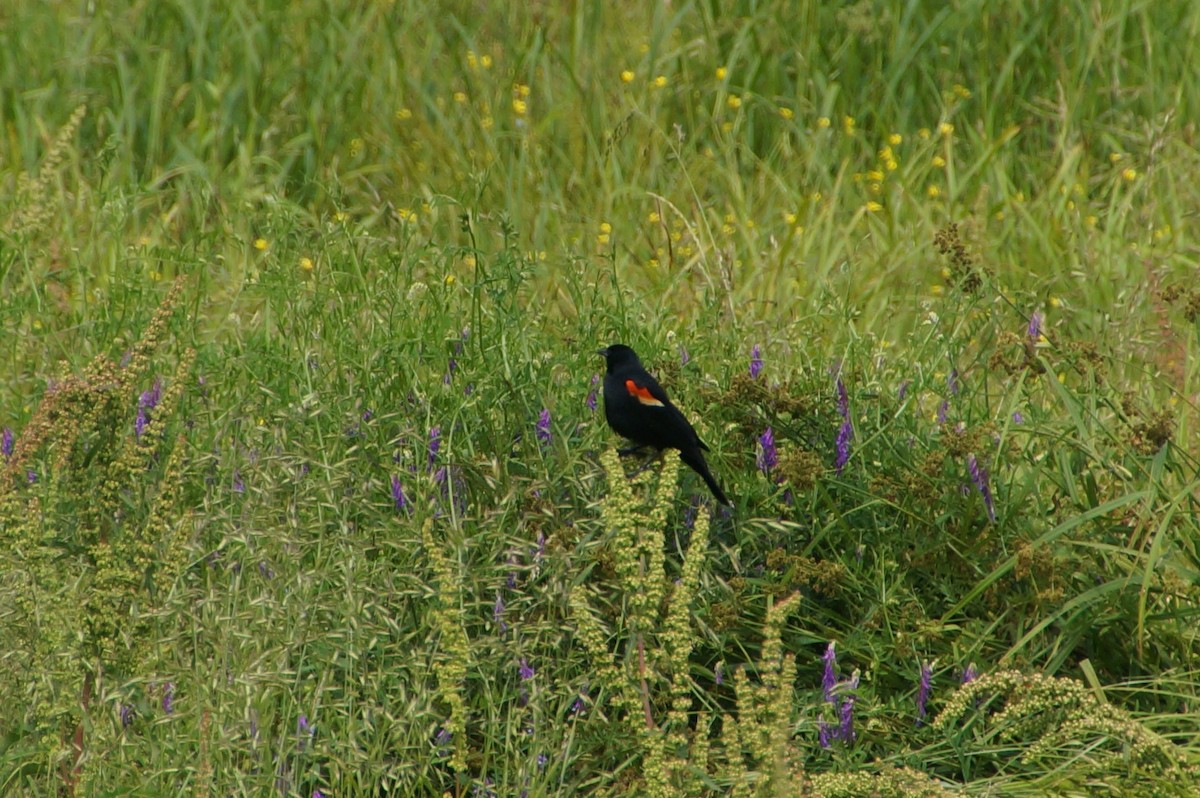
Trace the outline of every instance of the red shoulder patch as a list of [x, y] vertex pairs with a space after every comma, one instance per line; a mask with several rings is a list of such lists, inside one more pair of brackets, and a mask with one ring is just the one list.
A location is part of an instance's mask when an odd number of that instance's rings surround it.
[[643, 386], [638, 385], [634, 380], [629, 379], [624, 383], [629, 394], [636, 399], [643, 405], [651, 406], [664, 407], [663, 403], [652, 395], [649, 389]]

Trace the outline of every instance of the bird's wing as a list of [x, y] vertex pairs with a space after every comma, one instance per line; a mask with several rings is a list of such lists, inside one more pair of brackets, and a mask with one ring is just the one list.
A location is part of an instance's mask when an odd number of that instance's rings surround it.
[[642, 374], [632, 377], [628, 377], [624, 382], [625, 389], [631, 397], [637, 400], [641, 405], [649, 407], [673, 407], [673, 406], [665, 391], [657, 381], [650, 374]]

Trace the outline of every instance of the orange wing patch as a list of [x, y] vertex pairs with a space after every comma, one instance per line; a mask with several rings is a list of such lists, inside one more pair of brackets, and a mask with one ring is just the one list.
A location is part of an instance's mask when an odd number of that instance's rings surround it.
[[648, 388], [637, 385], [631, 378], [624, 383], [629, 394], [638, 400], [642, 405], [664, 407], [663, 403], [652, 395]]

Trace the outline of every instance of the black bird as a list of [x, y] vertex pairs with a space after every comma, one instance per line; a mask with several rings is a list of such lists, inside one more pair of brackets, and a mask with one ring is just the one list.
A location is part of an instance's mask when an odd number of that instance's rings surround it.
[[637, 445], [620, 453], [625, 454], [649, 447], [659, 450], [670, 448], [679, 450], [681, 460], [700, 475], [720, 504], [732, 505], [709, 470], [702, 452], [708, 449], [681, 411], [673, 404], [657, 380], [647, 372], [636, 354], [629, 346], [614, 344], [597, 352], [606, 359], [607, 368], [603, 388], [606, 421], [614, 431]]

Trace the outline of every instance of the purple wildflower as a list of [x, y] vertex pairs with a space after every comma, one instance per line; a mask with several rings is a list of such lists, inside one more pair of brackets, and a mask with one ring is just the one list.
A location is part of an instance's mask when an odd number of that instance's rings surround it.
[[837, 737], [844, 742], [849, 743], [853, 742], [856, 738], [856, 734], [853, 727], [853, 712], [855, 701], [854, 696], [848, 696], [842, 700], [839, 709], [839, 726], [837, 732]]
[[38, 479], [36, 471], [29, 469], [26, 475], [28, 484], [35, 484]]
[[902, 402], [905, 400], [907, 393], [912, 381], [906, 378], [899, 387], [897, 397], [898, 401]]
[[757, 379], [762, 371], [763, 363], [760, 346], [756, 344], [752, 349], [749, 372], [751, 379]]
[[771, 471], [778, 465], [778, 456], [774, 440], [773, 429], [769, 426], [758, 440], [761, 448], [757, 463], [759, 468], [764, 474], [769, 476]]
[[591, 381], [591, 388], [586, 400], [585, 403], [589, 410], [594, 413], [597, 408], [597, 403], [599, 376], [598, 374], [593, 374]]
[[916, 706], [917, 714], [916, 725], [921, 726], [927, 716], [927, 710], [926, 706], [931, 691], [932, 673], [931, 667], [928, 663], [923, 661], [920, 667], [920, 674], [918, 690], [916, 698]]
[[837, 454], [835, 462], [836, 472], [840, 475], [850, 458], [850, 443], [853, 437], [853, 429], [850, 417], [848, 393], [840, 376], [838, 376], [835, 385], [837, 397], [837, 411], [843, 420], [838, 432], [836, 443], [836, 450]]
[[537, 766], [539, 770], [544, 769], [549, 760], [548, 756], [544, 753], [540, 753], [537, 758]]
[[1030, 341], [1036, 343], [1040, 338], [1043, 318], [1040, 311], [1036, 311], [1031, 314], [1027, 330], [1027, 335]]
[[162, 381], [161, 377], [157, 377], [151, 388], [141, 394], [139, 398], [139, 406], [150, 410], [155, 408], [161, 399], [162, 389]]
[[936, 420], [939, 425], [943, 425], [946, 423], [949, 406], [948, 400], [943, 400], [937, 409]]
[[951, 395], [957, 395], [961, 388], [959, 378], [959, 374], [956, 368], [952, 368], [947, 377], [947, 387]]
[[361, 417], [363, 422], [369, 422], [373, 417], [373, 411], [369, 408], [364, 410]]
[[971, 453], [967, 458], [968, 469], [972, 480], [982, 495], [990, 522], [996, 522], [996, 516], [993, 498], [989, 483], [989, 475], [987, 469], [979, 463], [975, 455]]
[[714, 683], [719, 686], [719, 685], [723, 684], [724, 678], [724, 661], [719, 661], [714, 668]]
[[833, 691], [837, 683], [837, 664], [835, 646], [835, 642], [830, 640], [823, 658], [824, 666], [822, 682], [824, 700], [827, 702], [834, 702]]
[[569, 710], [571, 714], [581, 714], [586, 708], [586, 701], [587, 697], [586, 690], [581, 690], [573, 702]]
[[158, 377], [151, 388], [141, 393], [138, 402], [138, 408], [135, 423], [135, 432], [138, 439], [143, 435], [150, 420], [150, 411], [155, 409], [161, 398], [162, 388], [162, 379]]
[[835, 462], [836, 473], [840, 475], [844, 469], [850, 458], [850, 442], [853, 436], [853, 431], [852, 426], [849, 420], [846, 420], [841, 423], [836, 441], [836, 446], [837, 456]]
[[454, 357], [449, 358], [447, 370], [443, 377], [443, 385], [451, 385], [454, 372], [457, 370], [457, 363]]
[[523, 681], [527, 681], [533, 678], [535, 674], [534, 668], [529, 664], [527, 659], [523, 657], [520, 659], [519, 666], [519, 676]]
[[304, 751], [308, 743], [314, 735], [315, 730], [308, 720], [306, 715], [301, 714], [298, 719], [297, 723], [298, 749]]
[[974, 663], [971, 661], [963, 671], [960, 679], [961, 684], [965, 685], [975, 680], [979, 677], [979, 673]]
[[391, 493], [396, 511], [399, 512], [405, 510], [408, 504], [399, 476], [393, 475], [391, 479]]
[[325, 798], [323, 793], [318, 789], [314, 789], [313, 793], [311, 798]]
[[460, 335], [460, 339], [456, 342], [455, 349], [455, 354], [461, 354], [468, 339], [469, 339], [471, 330], [469, 326], [463, 328]]
[[122, 703], [120, 706], [119, 712], [120, 722], [123, 729], [128, 727], [133, 723], [136, 713], [133, 706], [128, 704]]
[[440, 755], [445, 755], [446, 751], [452, 740], [452, 733], [444, 728], [440, 728], [435, 735], [434, 743], [437, 748]]
[[432, 470], [434, 465], [440, 448], [441, 438], [440, 426], [436, 426], [430, 429], [428, 448], [428, 468]]
[[14, 450], [14, 443], [15, 435], [13, 430], [9, 427], [5, 427], [0, 435], [0, 452], [6, 459], [10, 459]]
[[1012, 415], [1012, 421], [1016, 424], [1020, 424], [1024, 423], [1024, 418], [1023, 414], [1019, 411], [1015, 411]]
[[846, 421], [850, 421], [849, 400], [847, 390], [840, 376], [838, 376], [835, 383], [835, 387], [837, 399], [837, 411], [841, 418]]
[[534, 554], [534, 559], [536, 563], [544, 557], [546, 549], [546, 538], [543, 530], [539, 530], [538, 534], [535, 540], [536, 546]]
[[237, 493], [245, 493], [245, 486], [243, 478], [240, 474], [240, 470], [236, 469], [233, 474], [232, 490]]
[[497, 591], [496, 598], [493, 609], [493, 620], [499, 627], [501, 634], [507, 631], [507, 625], [503, 619], [505, 608], [505, 604], [499, 591]]
[[163, 695], [161, 703], [163, 711], [167, 714], [173, 714], [173, 710], [174, 686], [172, 682], [167, 682], [164, 687]]
[[551, 418], [551, 412], [547, 409], [543, 409], [539, 415], [536, 425], [536, 434], [539, 441], [544, 445], [549, 445], [552, 441]]
[[829, 724], [824, 721], [818, 721], [818, 742], [823, 749], [831, 748], [832, 742], [831, 728]]
[[686, 366], [690, 360], [690, 355], [688, 351], [684, 345], [680, 345], [679, 349], [680, 355], [681, 366]]

